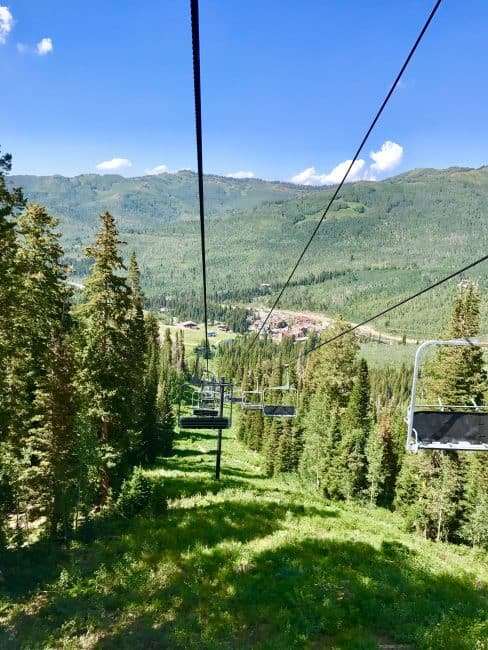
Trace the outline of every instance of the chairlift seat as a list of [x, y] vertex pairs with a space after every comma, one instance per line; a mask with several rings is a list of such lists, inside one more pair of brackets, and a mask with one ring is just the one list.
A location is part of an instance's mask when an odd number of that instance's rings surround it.
[[280, 404], [274, 405], [268, 405], [264, 404], [263, 407], [263, 415], [270, 417], [290, 417], [288, 418], [296, 417], [296, 411], [295, 406], [291, 405], [284, 405]]
[[216, 409], [198, 408], [194, 408], [193, 411], [193, 415], [196, 416], [214, 417], [218, 416], [218, 410]]
[[180, 418], [179, 423], [181, 429], [191, 430], [200, 429], [228, 429], [230, 426], [230, 420], [226, 417], [216, 417], [194, 416], [185, 416]]
[[263, 409], [263, 408], [262, 404], [258, 403], [254, 403], [244, 402], [245, 403], [241, 403], [241, 407], [243, 410], [252, 411], [259, 411]]
[[469, 410], [450, 411], [420, 410], [413, 413], [413, 428], [418, 448], [427, 449], [447, 449], [473, 451], [488, 451], [488, 412]]

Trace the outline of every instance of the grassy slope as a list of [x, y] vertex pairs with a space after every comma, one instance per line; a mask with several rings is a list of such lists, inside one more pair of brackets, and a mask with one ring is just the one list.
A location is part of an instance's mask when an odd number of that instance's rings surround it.
[[0, 614], [6, 628], [0, 634], [0, 648], [257, 648], [268, 649], [311, 648], [488, 648], [488, 556], [462, 547], [429, 543], [401, 531], [399, 518], [385, 511], [349, 505], [328, 504], [313, 496], [304, 496], [295, 480], [264, 479], [257, 456], [247, 451], [229, 434], [224, 439], [223, 479], [219, 485], [209, 476], [214, 462], [215, 439], [212, 433], [203, 432], [179, 440], [176, 454], [151, 472], [164, 478], [173, 500], [167, 518], [105, 523], [94, 531], [90, 542], [78, 542], [70, 551], [55, 551], [40, 545], [8, 554], [4, 565]]
[[[194, 330], [182, 328], [177, 325], [167, 325], [161, 322], [160, 326], [160, 330], [163, 336], [166, 329], [169, 329], [173, 338], [175, 337], [177, 331], [183, 331], [186, 353], [192, 353], [196, 347], [200, 346], [204, 340], [205, 336], [204, 327], [203, 323], [198, 325], [198, 329]], [[209, 346], [217, 346], [223, 341], [236, 338], [236, 334], [233, 332], [222, 332], [211, 325], [209, 327], [209, 331], [214, 331], [216, 335], [213, 337], [209, 337]]]

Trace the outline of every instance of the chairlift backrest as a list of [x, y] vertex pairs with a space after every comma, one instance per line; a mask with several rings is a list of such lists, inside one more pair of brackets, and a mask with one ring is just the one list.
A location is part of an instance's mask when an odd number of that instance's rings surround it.
[[460, 347], [465, 346], [488, 347], [488, 342], [483, 342], [476, 339], [429, 340], [421, 344], [416, 351], [410, 402], [407, 414], [407, 449], [414, 452], [421, 449], [470, 451], [488, 451], [488, 407], [475, 404], [444, 404], [439, 398], [437, 404], [417, 404], [416, 395], [421, 364], [423, 355], [429, 347], [440, 346]]
[[263, 403], [262, 396], [262, 391], [258, 388], [254, 389], [256, 390], [242, 391], [241, 398], [241, 407], [243, 410], [256, 411], [262, 410]]
[[[297, 392], [295, 388], [285, 385], [265, 388], [263, 391], [263, 414], [267, 417], [282, 417], [291, 418], [296, 417], [297, 413], [296, 405], [297, 397]], [[280, 391], [283, 394], [288, 394], [289, 396], [286, 401], [286, 404], [273, 404], [272, 399], [268, 401], [266, 397], [267, 394], [271, 395]]]

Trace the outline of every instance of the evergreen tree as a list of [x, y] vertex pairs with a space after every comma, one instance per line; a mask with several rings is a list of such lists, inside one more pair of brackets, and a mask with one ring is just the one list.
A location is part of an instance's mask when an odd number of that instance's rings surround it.
[[[10, 154], [0, 155], [0, 367], [5, 369], [12, 347], [11, 327], [13, 318], [13, 310], [15, 306], [15, 293], [18, 282], [18, 272], [15, 262], [17, 247], [17, 241], [15, 227], [15, 218], [18, 212], [25, 204], [21, 189], [8, 189], [5, 176], [11, 171], [12, 159]], [[6, 389], [4, 384], [0, 383], [0, 432], [5, 424], [6, 409], [5, 404]], [[5, 373], [0, 373], [0, 382], [5, 378]]]
[[367, 363], [364, 359], [360, 359], [358, 370], [343, 419], [343, 430], [353, 429], [362, 430], [366, 436], [369, 432], [371, 419], [370, 406], [370, 387], [369, 372]]
[[168, 455], [172, 454], [175, 435], [175, 418], [173, 413], [169, 387], [164, 382], [159, 388], [158, 406], [159, 424], [160, 442], [158, 451], [164, 455]]
[[394, 442], [392, 433], [391, 418], [389, 413], [386, 411], [381, 414], [378, 424], [371, 429], [366, 448], [368, 496], [371, 504], [376, 504], [389, 507], [393, 502], [397, 471], [397, 467]]
[[335, 498], [340, 495], [340, 485], [337, 463], [337, 450], [340, 438], [339, 419], [337, 408], [332, 408], [320, 394], [313, 396], [309, 404], [303, 423], [304, 430], [303, 437], [303, 451], [299, 464], [299, 473], [306, 482], [318, 489], [328, 498]]
[[279, 443], [282, 432], [282, 425], [279, 418], [273, 418], [268, 428], [266, 428], [262, 446], [265, 464], [265, 472], [268, 477], [273, 476], [278, 470], [277, 460]]
[[[331, 406], [336, 406], [341, 410], [346, 407], [354, 382], [356, 357], [359, 347], [357, 340], [353, 335], [346, 335], [321, 348], [309, 357], [309, 361], [306, 369], [304, 381], [304, 388], [307, 394], [321, 394]], [[327, 330], [327, 338], [332, 338], [346, 329], [349, 325], [344, 321], [340, 320], [333, 326]]]
[[466, 462], [467, 463], [465, 493], [464, 501], [465, 511], [465, 520], [462, 531], [464, 539], [469, 543], [476, 546], [482, 546], [488, 548], [488, 460], [484, 452], [470, 454]]
[[35, 414], [29, 442], [31, 451], [30, 464], [25, 472], [29, 490], [29, 504], [46, 516], [50, 537], [67, 537], [73, 526], [73, 517], [78, 498], [78, 483], [81, 477], [81, 468], [79, 462], [79, 443], [78, 434], [75, 429], [75, 393], [73, 383], [74, 368], [72, 351], [68, 340], [60, 328], [56, 338], [52, 341], [46, 375], [39, 383], [34, 403]]
[[146, 324], [145, 328], [146, 336], [145, 372], [143, 394], [142, 450], [144, 459], [148, 462], [152, 462], [155, 459], [158, 452], [160, 435], [159, 427], [158, 400], [158, 391], [160, 367], [159, 329], [157, 320], [153, 315], [149, 314], [146, 318]]
[[[49, 215], [43, 207], [31, 204], [18, 219], [19, 239], [16, 262], [22, 281], [17, 289], [18, 304], [12, 329], [16, 342], [16, 354], [10, 365], [9, 378], [11, 395], [10, 408], [15, 419], [11, 423], [9, 440], [19, 462], [17, 483], [19, 502], [33, 512], [45, 511], [53, 533], [59, 521], [58, 504], [66, 485], [57, 469], [56, 453], [62, 454], [63, 440], [73, 435], [72, 424], [72, 397], [71, 382], [62, 397], [51, 392], [64, 380], [62, 365], [70, 357], [66, 349], [65, 337], [69, 319], [70, 291], [67, 287], [65, 269], [62, 263], [63, 251], [59, 242], [60, 235], [56, 231], [57, 221]], [[73, 448], [68, 445], [66, 452], [69, 456]], [[46, 506], [46, 500], [54, 504], [52, 508]], [[58, 401], [66, 399], [66, 406]], [[46, 445], [52, 450], [48, 453]]]
[[87, 254], [94, 262], [85, 285], [85, 300], [80, 310], [82, 321], [82, 343], [79, 362], [80, 367], [79, 384], [86, 413], [96, 431], [104, 459], [100, 477], [100, 503], [105, 503], [112, 486], [120, 484], [126, 470], [123, 463], [130, 449], [130, 436], [127, 430], [127, 423], [132, 421], [130, 410], [132, 403], [132, 369], [128, 367], [126, 351], [132, 349], [129, 336], [128, 317], [131, 306], [130, 292], [123, 274], [125, 268], [118, 250], [120, 244], [114, 218], [107, 212], [101, 216], [101, 228], [93, 245], [87, 249]]
[[405, 518], [408, 526], [423, 534], [425, 538], [438, 541], [447, 540], [454, 534], [458, 527], [461, 510], [460, 501], [462, 484], [458, 455], [445, 453], [435, 452], [406, 457], [398, 478], [395, 501], [396, 507]]
[[[445, 404], [464, 404], [471, 405], [473, 399], [478, 404], [483, 404], [487, 387], [482, 348], [475, 346], [464, 346], [462, 347], [446, 347], [440, 348], [434, 361], [427, 366], [427, 373], [426, 390], [430, 398], [436, 402], [438, 398]], [[459, 285], [447, 334], [447, 338], [464, 338], [475, 337], [479, 334], [480, 322], [480, 294], [477, 284], [469, 280], [464, 280]]]
[[131, 433], [132, 439], [129, 450], [129, 460], [130, 464], [136, 464], [142, 460], [144, 455], [142, 436], [142, 431], [144, 420], [144, 392], [141, 388], [145, 382], [146, 348], [147, 344], [143, 308], [144, 298], [141, 286], [140, 273], [135, 253], [132, 253], [129, 264], [127, 282], [129, 289], [129, 307], [127, 317], [128, 330], [127, 335], [129, 345], [126, 351], [127, 355], [127, 366], [130, 385], [128, 393], [131, 401], [128, 412], [130, 418], [126, 423], [126, 427]]
[[279, 439], [275, 467], [275, 473], [281, 473], [290, 472], [295, 469], [294, 454], [294, 436], [292, 422], [287, 418], [282, 427], [282, 432]]
[[366, 477], [367, 469], [365, 452], [366, 440], [365, 434], [363, 430], [358, 428], [354, 429], [349, 428], [344, 432], [342, 430], [340, 441], [337, 448], [336, 457], [334, 460], [340, 486], [339, 490], [342, 497], [349, 500], [363, 496], [366, 488]]
[[8, 378], [11, 363], [16, 354], [16, 340], [12, 333], [12, 328], [17, 318], [16, 308], [18, 307], [17, 290], [21, 282], [16, 261], [17, 253], [17, 240], [15, 226], [15, 219], [18, 212], [25, 204], [21, 189], [9, 189], [5, 180], [12, 167], [12, 159], [10, 154], [0, 153], [0, 539], [1, 535], [6, 513], [14, 501], [13, 470], [14, 459], [18, 456], [18, 448], [12, 447], [12, 440], [8, 440], [10, 416], [15, 417], [10, 411], [11, 395]]
[[348, 402], [346, 410], [341, 420], [341, 438], [337, 453], [337, 462], [341, 485], [341, 491], [344, 498], [350, 499], [362, 496], [366, 488], [366, 476], [367, 468], [365, 450], [370, 428], [370, 389], [368, 368], [365, 359], [360, 360], [358, 372]]

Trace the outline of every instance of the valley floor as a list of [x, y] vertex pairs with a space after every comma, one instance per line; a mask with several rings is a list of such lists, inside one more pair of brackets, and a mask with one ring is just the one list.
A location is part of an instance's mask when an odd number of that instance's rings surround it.
[[77, 648], [288, 649], [292, 648], [319, 649], [416, 648], [470, 650], [488, 648], [488, 555], [463, 547], [426, 542], [402, 531], [400, 519], [387, 511], [346, 504], [330, 504], [304, 492], [295, 478], [268, 479], [263, 476], [258, 456], [244, 449], [230, 432], [224, 439], [223, 478], [219, 485], [212, 478], [215, 438], [213, 433], [201, 432], [179, 439], [175, 455], [150, 472], [163, 479], [172, 498], [168, 515], [162, 518], [106, 521], [95, 527], [87, 537], [62, 550], [40, 544], [8, 553], [2, 560], [0, 591], [0, 648]]

